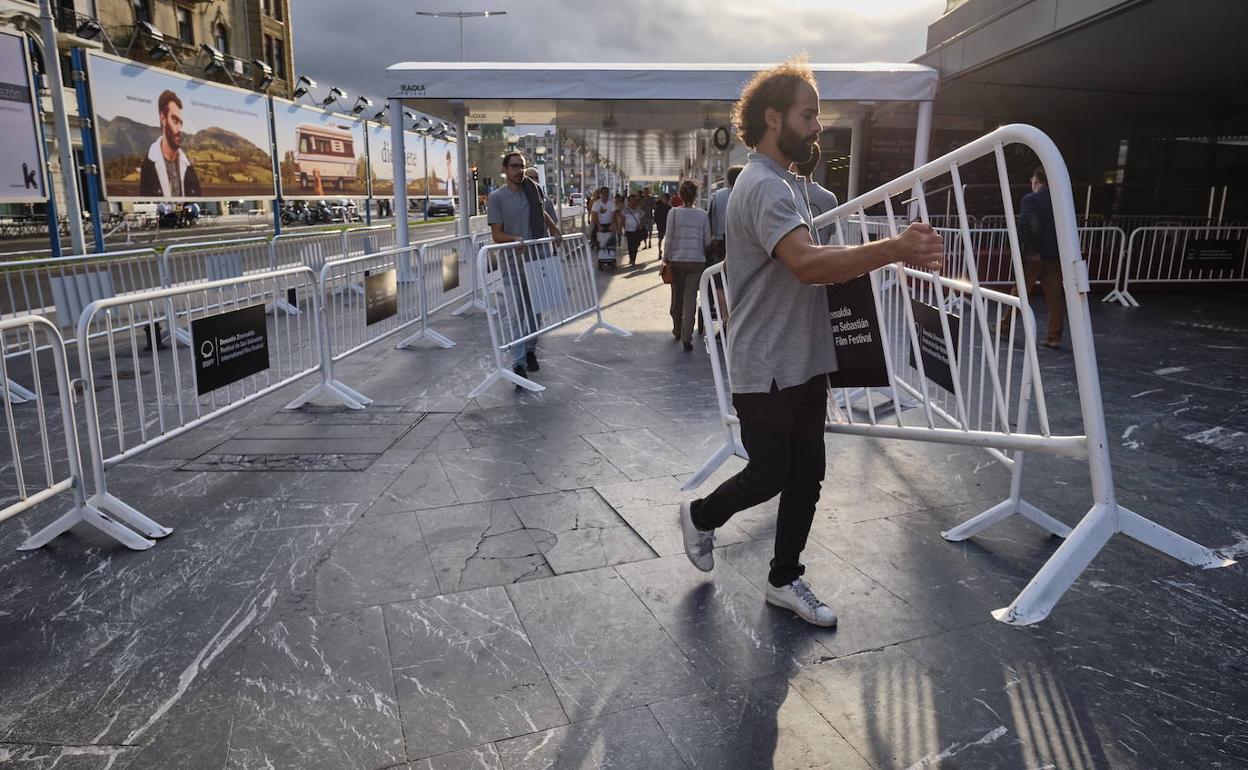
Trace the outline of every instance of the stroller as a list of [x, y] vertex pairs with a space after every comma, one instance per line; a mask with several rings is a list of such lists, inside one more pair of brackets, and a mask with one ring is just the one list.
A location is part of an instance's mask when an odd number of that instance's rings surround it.
[[597, 264], [599, 269], [609, 269], [613, 270], [616, 266], [616, 252], [618, 245], [618, 240], [616, 235], [609, 227], [600, 225], [595, 234], [595, 241], [597, 256]]

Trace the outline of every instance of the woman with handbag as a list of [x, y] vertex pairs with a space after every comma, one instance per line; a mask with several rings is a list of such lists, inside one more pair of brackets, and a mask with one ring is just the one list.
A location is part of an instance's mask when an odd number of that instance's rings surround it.
[[673, 336], [681, 340], [686, 351], [692, 351], [692, 335], [697, 309], [697, 294], [700, 277], [706, 266], [706, 251], [712, 241], [708, 212], [693, 206], [698, 190], [696, 183], [686, 180], [680, 186], [681, 207], [672, 209], [667, 215], [666, 232], [667, 247], [663, 256], [664, 269], [671, 270], [671, 303], [670, 310], [673, 323]]

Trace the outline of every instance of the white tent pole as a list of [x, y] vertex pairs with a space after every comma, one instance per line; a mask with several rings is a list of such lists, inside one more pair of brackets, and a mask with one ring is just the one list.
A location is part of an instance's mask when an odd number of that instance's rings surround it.
[[462, 236], [470, 234], [470, 219], [473, 208], [473, 193], [471, 189], [468, 153], [467, 126], [467, 104], [462, 104], [456, 111], [456, 133], [458, 149], [458, 186], [460, 215], [457, 222], [457, 233]]
[[712, 184], [712, 164], [711, 160], [712, 144], [712, 133], [707, 129], [705, 141], [705, 163], [706, 179], [704, 191], [704, 198], [708, 212], [710, 207], [710, 200]]
[[929, 150], [932, 125], [933, 101], [921, 101], [919, 105], [916, 127], [916, 132], [914, 158], [914, 167], [917, 168], [928, 161]]
[[[556, 119], [554, 135], [554, 155], [556, 164], [554, 177], [555, 185], [555, 203], [558, 217], [558, 223], [562, 228], [563, 214], [563, 162], [558, 124]], [[550, 194], [549, 188], [546, 194]]]
[[[67, 107], [64, 92], [59, 53], [56, 36], [57, 32], [48, 0], [40, 0], [40, 20], [46, 78], [46, 84], [51, 92], [53, 103], [53, 118], [63, 187], [67, 221], [73, 254], [87, 254], [76, 163], [74, 159]], [[79, 116], [85, 120], [87, 116]]]
[[392, 174], [394, 193], [396, 232], [396, 244], [400, 247], [410, 246], [408, 223], [408, 210], [405, 136], [402, 100], [391, 98], [389, 102], [389, 114], [391, 126], [392, 164]]
[[862, 112], [855, 112], [851, 125], [850, 158], [846, 200], [851, 200], [858, 196], [863, 158], [863, 136], [866, 117]]

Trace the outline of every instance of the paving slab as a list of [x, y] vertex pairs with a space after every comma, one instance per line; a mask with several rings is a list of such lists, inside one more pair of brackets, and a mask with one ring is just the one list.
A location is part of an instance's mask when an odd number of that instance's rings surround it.
[[553, 573], [542, 552], [553, 544], [553, 539], [544, 531], [532, 531], [525, 528], [508, 501], [496, 501], [488, 503], [476, 503], [419, 511], [416, 515], [442, 593], [449, 593], [486, 586], [500, 585], [549, 576]]
[[559, 574], [654, 558], [655, 552], [591, 488], [574, 491], [517, 498], [511, 501], [511, 506], [526, 529], [549, 535], [535, 541], [544, 545], [543, 554], [555, 574]]
[[616, 768], [634, 770], [675, 770], [686, 765], [649, 709], [640, 707], [500, 742], [496, 748], [506, 770], [598, 770], [602, 768]]

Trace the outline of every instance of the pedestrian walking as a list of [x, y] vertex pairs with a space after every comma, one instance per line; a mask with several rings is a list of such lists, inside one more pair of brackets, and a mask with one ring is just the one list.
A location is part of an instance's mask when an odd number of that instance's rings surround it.
[[[533, 181], [525, 176], [525, 158], [521, 153], [511, 152], [504, 156], [502, 166], [507, 183], [489, 195], [487, 220], [494, 243], [518, 243], [551, 235], [558, 245], [562, 237], [557, 222], [544, 209], [539, 188]], [[534, 333], [540, 328], [541, 315], [533, 311], [523, 265], [550, 254], [549, 244], [541, 244], [545, 248], [517, 247], [514, 252], [500, 254], [507, 294], [512, 311], [502, 318], [508, 336], [514, 338]], [[532, 339], [513, 347], [513, 373], [526, 379], [529, 373], [539, 371], [540, 367], [536, 354], [536, 339]]]
[[635, 266], [638, 251], [644, 236], [642, 228], [643, 213], [640, 207], [640, 195], [632, 194], [627, 197], [627, 203], [621, 212], [623, 223], [624, 238], [627, 244], [630, 266]]
[[651, 188], [647, 186], [642, 189], [640, 200], [640, 207], [642, 211], [642, 229], [644, 236], [645, 248], [649, 249], [652, 245], [651, 240], [654, 227], [656, 199], [652, 193]]
[[665, 235], [668, 215], [672, 207], [670, 193], [663, 192], [655, 203], [654, 221], [657, 233], [658, 251], [660, 259], [663, 257], [663, 243]]
[[1046, 347], [1057, 349], [1061, 347], [1066, 309], [1062, 275], [1052, 203], [1046, 173], [1042, 167], [1036, 167], [1030, 180], [1032, 192], [1025, 195], [1021, 200], [1018, 232], [1023, 263], [1024, 285], [1029, 292], [1034, 284], [1039, 281], [1046, 301], [1048, 313], [1046, 338], [1043, 343]]
[[713, 264], [723, 260], [726, 253], [725, 247], [727, 214], [729, 198], [733, 187], [743, 167], [739, 165], [734, 165], [727, 170], [725, 177], [725, 185], [712, 194], [708, 207], [708, 212], [711, 225], [712, 239], [710, 251], [707, 262]]
[[697, 312], [697, 299], [698, 283], [706, 265], [706, 252], [711, 240], [710, 222], [706, 212], [693, 206], [697, 193], [697, 184], [691, 181], [681, 183], [680, 196], [686, 203], [678, 208], [672, 208], [667, 217], [667, 249], [663, 259], [670, 268], [672, 276], [670, 309], [673, 336], [680, 339], [686, 351], [692, 351], [692, 333]]
[[[817, 143], [812, 146], [811, 156], [806, 162], [794, 163], [791, 169], [803, 184], [802, 190], [813, 219], [826, 212], [833, 210], [839, 205], [836, 195], [825, 188], [813, 179], [813, 175], [821, 160], [821, 150]], [[828, 225], [817, 231], [819, 245], [831, 243], [834, 226]]]
[[726, 268], [732, 296], [728, 329], [731, 356], [729, 377], [743, 445], [749, 456], [747, 466], [704, 498], [681, 504], [678, 516], [687, 557], [702, 572], [714, 569], [714, 533], [736, 513], [780, 495], [774, 549], [764, 601], [792, 611], [813, 625], [828, 627], [838, 622], [834, 610], [819, 600], [801, 576], [806, 572], [801, 562], [825, 471], [824, 427], [828, 374], [838, 368], [824, 284], [843, 282], [900, 260], [930, 271], [942, 266], [942, 239], [926, 224], [914, 224], [898, 237], [853, 247], [817, 246], [812, 241], [810, 212], [789, 167], [795, 161], [807, 161], [820, 132], [819, 101], [814, 76], [804, 59], [796, 59], [755, 75], [745, 86], [732, 116], [743, 143], [753, 151], [730, 196], [726, 234]]

